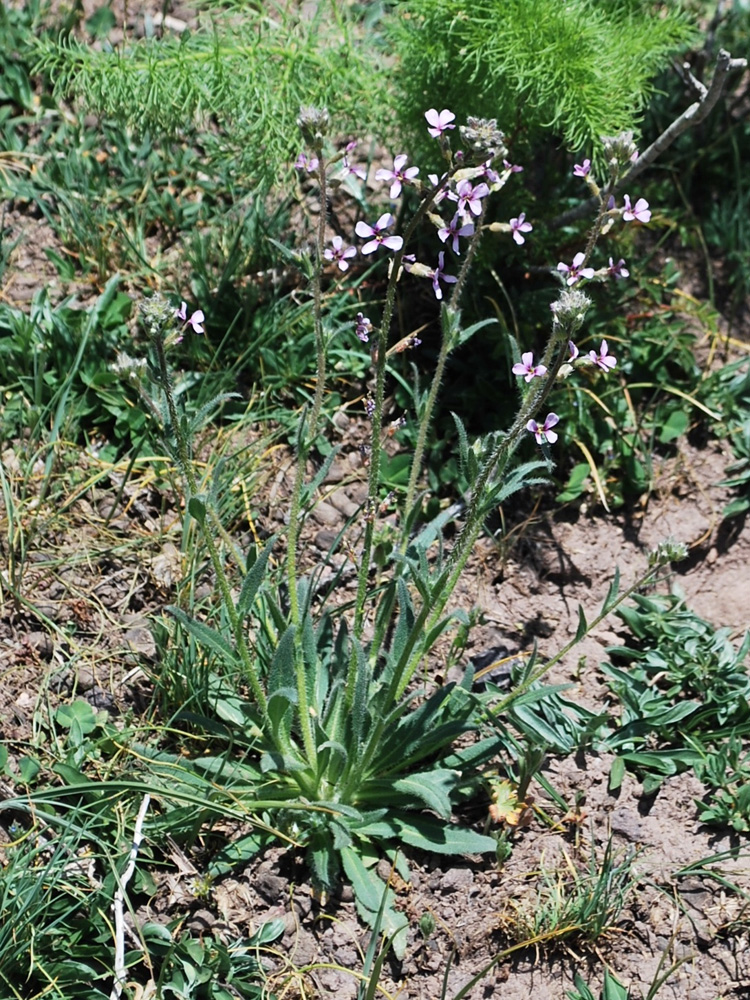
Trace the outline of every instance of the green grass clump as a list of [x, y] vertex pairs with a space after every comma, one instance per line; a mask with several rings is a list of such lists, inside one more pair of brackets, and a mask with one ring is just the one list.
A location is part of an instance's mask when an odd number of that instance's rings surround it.
[[265, 187], [287, 172], [300, 146], [296, 122], [301, 105], [327, 106], [342, 130], [385, 129], [382, 109], [387, 107], [376, 57], [370, 48], [359, 45], [351, 22], [336, 0], [325, 0], [310, 19], [292, 17], [281, 4], [243, 5], [238, 12], [218, 9], [194, 31], [125, 43], [121, 48], [97, 50], [72, 38], [41, 40], [37, 67], [53, 80], [56, 99], [74, 94], [86, 108], [106, 116], [113, 116], [141, 134], [149, 130], [179, 138], [191, 138], [194, 126], [201, 128], [200, 144], [207, 159], [232, 157], [248, 183]]
[[602, 134], [613, 135], [636, 126], [652, 88], [651, 79], [694, 34], [687, 17], [673, 4], [655, 16], [642, 0], [575, 1], [563, 4], [549, 0], [411, 0], [397, 6], [392, 32], [399, 56], [399, 108], [403, 124], [417, 132], [424, 131], [423, 111], [431, 106], [451, 108], [461, 121], [468, 115], [494, 117], [509, 134], [527, 133], [529, 138], [552, 129], [572, 151], [590, 147]]

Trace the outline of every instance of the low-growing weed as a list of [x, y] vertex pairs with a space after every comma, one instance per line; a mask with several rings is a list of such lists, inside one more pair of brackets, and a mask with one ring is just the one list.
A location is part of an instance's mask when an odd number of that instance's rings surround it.
[[[740, 735], [732, 734], [726, 742], [706, 749], [696, 764], [696, 775], [707, 788], [706, 795], [697, 804], [700, 821], [714, 825], [727, 826], [741, 833], [750, 832], [750, 751]], [[743, 731], [745, 738], [748, 730], [746, 726]]]
[[700, 764], [705, 752], [701, 749], [727, 740], [739, 727], [746, 728], [750, 722], [750, 681], [745, 660], [750, 649], [750, 633], [746, 634], [738, 650], [730, 641], [728, 628], [717, 630], [685, 606], [685, 601], [674, 594], [668, 597], [634, 595], [635, 606], [624, 606], [616, 612], [628, 626], [633, 637], [626, 646], [609, 648], [612, 661], [600, 665], [621, 705], [620, 726], [606, 738], [606, 745], [617, 752], [619, 759], [612, 772], [611, 787], [618, 787], [626, 763], [644, 776], [644, 792], [653, 792], [667, 776]]

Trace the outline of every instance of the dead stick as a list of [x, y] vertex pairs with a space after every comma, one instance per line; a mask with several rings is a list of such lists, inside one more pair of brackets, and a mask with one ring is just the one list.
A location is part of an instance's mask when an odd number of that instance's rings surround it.
[[[662, 132], [660, 136], [643, 152], [627, 173], [616, 184], [615, 191], [623, 189], [628, 183], [639, 175], [652, 163], [685, 131], [703, 121], [715, 106], [725, 87], [728, 74], [734, 70], [747, 68], [747, 60], [743, 58], [733, 59], [728, 51], [722, 49], [719, 53], [716, 66], [712, 80], [708, 88], [689, 73], [689, 69], [685, 68], [692, 84], [699, 94], [699, 98]], [[590, 214], [598, 205], [598, 200], [593, 197], [553, 219], [550, 224], [550, 228], [558, 228]]]
[[114, 895], [113, 906], [115, 929], [115, 944], [114, 981], [109, 1000], [119, 1000], [127, 977], [127, 971], [125, 965], [125, 945], [124, 941], [125, 929], [124, 903], [125, 895], [125, 890], [134, 871], [138, 851], [143, 838], [142, 828], [150, 802], [150, 795], [146, 794], [143, 799], [135, 823], [132, 845], [130, 851], [127, 866], [121, 878], [118, 878], [118, 886]]

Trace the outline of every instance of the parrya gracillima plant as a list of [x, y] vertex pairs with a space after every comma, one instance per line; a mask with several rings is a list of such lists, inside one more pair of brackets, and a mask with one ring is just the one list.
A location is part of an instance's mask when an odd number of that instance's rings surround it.
[[[372, 383], [366, 396], [366, 412], [371, 421], [368, 495], [354, 628], [362, 638], [366, 618], [367, 578], [382, 487], [379, 476], [383, 431], [383, 401], [389, 352], [404, 349], [404, 341], [389, 347], [390, 328], [397, 287], [411, 278], [428, 279], [441, 306], [442, 342], [429, 392], [418, 405], [416, 443], [402, 509], [402, 557], [408, 550], [417, 515], [418, 488], [428, 432], [449, 353], [479, 328], [461, 330], [459, 304], [480, 240], [488, 233], [509, 234], [520, 248], [535, 228], [522, 211], [505, 223], [485, 223], [486, 205], [522, 167], [510, 162], [503, 135], [494, 121], [471, 119], [458, 132], [453, 112], [432, 108], [425, 113], [428, 132], [440, 147], [446, 165], [444, 172], [421, 179], [421, 170], [402, 151], [394, 156], [393, 167], [378, 168], [374, 179], [388, 184], [389, 199], [402, 198], [407, 187], [416, 192], [420, 203], [401, 235], [394, 232], [394, 216], [389, 212], [356, 223], [354, 235], [363, 241], [359, 252], [366, 257], [383, 253], [393, 255], [381, 323], [376, 326], [360, 312], [354, 322], [355, 335], [365, 342], [374, 339]], [[435, 627], [491, 505], [528, 480], [544, 463], [527, 463], [511, 487], [506, 479], [509, 464], [526, 431], [532, 435], [549, 461], [547, 447], [557, 441], [559, 416], [550, 410], [543, 420], [536, 420], [558, 379], [570, 377], [579, 367], [592, 366], [610, 374], [618, 362], [605, 339], [597, 349], [582, 355], [573, 341], [591, 301], [581, 289], [587, 282], [628, 278], [625, 260], [610, 258], [598, 268], [592, 263], [597, 242], [620, 219], [627, 223], [647, 223], [651, 215], [647, 201], [626, 195], [619, 206], [612, 194], [619, 178], [639, 157], [630, 133], [603, 140], [610, 173], [602, 189], [594, 179], [589, 158], [572, 170], [597, 198], [599, 209], [585, 249], [575, 254], [571, 263], [559, 262], [554, 270], [564, 287], [552, 306], [552, 331], [542, 356], [536, 363], [532, 351], [524, 351], [511, 370], [524, 381], [518, 415], [509, 431], [465, 449], [472, 490], [457, 539], [447, 562], [447, 577], [439, 579], [420, 610], [421, 624]], [[315, 176], [324, 190], [326, 168], [335, 169], [341, 154], [325, 155], [321, 147], [300, 154], [298, 165]], [[418, 227], [431, 225], [443, 246], [432, 261], [419, 260], [409, 251]], [[425, 648], [417, 644], [401, 678], [401, 694]], [[326, 260], [336, 261], [337, 246], [332, 245], [323, 252]], [[454, 152], [452, 142], [457, 131], [462, 149]], [[376, 630], [373, 655], [382, 636]], [[346, 155], [356, 146], [349, 142]]]
[[[589, 245], [569, 264], [550, 269], [564, 285], [551, 305], [551, 333], [540, 360], [525, 350], [512, 367], [522, 390], [512, 427], [469, 445], [459, 419], [459, 437], [471, 489], [465, 508], [455, 506], [422, 527], [419, 483], [428, 432], [449, 353], [487, 323], [462, 328], [459, 305], [480, 241], [494, 232], [522, 247], [535, 228], [522, 211], [505, 223], [485, 223], [486, 205], [522, 167], [512, 164], [496, 122], [472, 119], [458, 128], [450, 110], [429, 109], [424, 118], [446, 164], [442, 173], [425, 177], [402, 151], [375, 174], [390, 199], [414, 190], [419, 204], [400, 234], [392, 213], [381, 209], [356, 222], [351, 233], [329, 237], [325, 212], [320, 212], [309, 268], [317, 361], [316, 393], [299, 424], [295, 483], [291, 494], [283, 587], [267, 570], [275, 538], [245, 563], [222, 525], [209, 490], [202, 488], [190, 455], [189, 427], [178, 412], [166, 353], [189, 330], [201, 334], [207, 322], [202, 310], [171, 305], [156, 296], [143, 304], [142, 317], [154, 351], [150, 371], [164, 402], [149, 404], [160, 415], [184, 480], [188, 512], [202, 533], [228, 623], [228, 636], [174, 607], [170, 612], [190, 635], [220, 656], [225, 673], [240, 675], [251, 697], [243, 703], [248, 743], [257, 754], [231, 766], [247, 787], [262, 787], [265, 806], [293, 839], [305, 845], [316, 881], [329, 888], [343, 869], [353, 885], [362, 916], [394, 936], [397, 953], [404, 945], [405, 919], [369, 864], [379, 852], [406, 843], [445, 853], [493, 851], [495, 840], [451, 824], [453, 797], [504, 745], [497, 733], [465, 749], [453, 750], [457, 735], [477, 728], [482, 715], [468, 673], [465, 682], [407, 694], [416, 670], [438, 638], [460, 614], [444, 611], [489, 510], [518, 490], [541, 481], [561, 421], [546, 405], [556, 382], [586, 365], [608, 374], [618, 364], [606, 341], [584, 355], [574, 344], [590, 302], [581, 284], [627, 277], [623, 260], [597, 269], [590, 263], [598, 235], [626, 213], [638, 224], [649, 210], [641, 198], [618, 208], [605, 187]], [[350, 547], [357, 560], [357, 594], [350, 617], [315, 605], [313, 580], [299, 576], [297, 555], [305, 509], [325, 475], [326, 463], [308, 483], [307, 469], [320, 422], [326, 378], [327, 329], [323, 314], [323, 275], [346, 281], [359, 263], [389, 257], [389, 275], [379, 324], [360, 307], [351, 317], [351, 337], [371, 350], [373, 368], [364, 409], [370, 421], [368, 492], [359, 541]], [[394, 548], [388, 576], [370, 593], [375, 531], [384, 506], [380, 473], [388, 360], [394, 353], [420, 344], [416, 334], [389, 344], [397, 289], [427, 279], [440, 306], [441, 343], [433, 379], [415, 415], [419, 428], [402, 509], [401, 543]], [[321, 206], [334, 187], [366, 180], [352, 141], [339, 151], [330, 149], [327, 112], [303, 108], [299, 121], [306, 143], [295, 164], [316, 184]], [[432, 258], [426, 261], [411, 253], [418, 227], [431, 227], [437, 236]], [[612, 140], [610, 185], [633, 153], [625, 139]], [[513, 455], [530, 434], [542, 449], [542, 458], [512, 466]], [[448, 557], [433, 549], [449, 520], [460, 520]], [[222, 548], [241, 563], [245, 577], [238, 589], [232, 589]], [[549, 668], [551, 660], [520, 682], [520, 694]], [[131, 365], [127, 374], [144, 391], [145, 369]], [[463, 151], [453, 151], [454, 133]], [[585, 181], [595, 189], [589, 169]]]

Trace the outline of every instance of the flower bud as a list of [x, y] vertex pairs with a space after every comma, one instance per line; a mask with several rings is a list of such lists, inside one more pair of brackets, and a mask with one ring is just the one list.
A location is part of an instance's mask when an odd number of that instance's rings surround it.
[[633, 131], [624, 131], [616, 136], [610, 137], [605, 136], [601, 137], [607, 159], [614, 173], [619, 173], [621, 169], [629, 166], [637, 155], [637, 146], [633, 142]]
[[687, 548], [684, 543], [677, 541], [671, 536], [657, 544], [656, 548], [649, 552], [648, 559], [649, 567], [653, 567], [666, 565], [684, 560], [687, 556]]
[[146, 374], [147, 366], [147, 360], [133, 358], [123, 351], [119, 351], [115, 362], [110, 365], [111, 370], [120, 377], [127, 381], [134, 383], [140, 383]]
[[142, 322], [150, 339], [163, 338], [165, 334], [174, 324], [174, 308], [161, 294], [156, 293], [149, 298], [143, 300], [138, 304]]
[[555, 326], [563, 326], [569, 335], [575, 332], [582, 324], [587, 310], [591, 303], [591, 299], [582, 292], [574, 289], [564, 289], [557, 301], [552, 303], [550, 307], [553, 314], [553, 322]]
[[496, 119], [484, 119], [468, 116], [466, 126], [459, 126], [459, 132], [462, 143], [466, 146], [465, 155], [469, 159], [479, 163], [507, 155], [507, 149], [504, 143], [504, 133], [498, 129]]
[[319, 154], [322, 150], [324, 140], [330, 124], [329, 111], [325, 108], [318, 109], [311, 106], [301, 106], [297, 123], [306, 142]]

